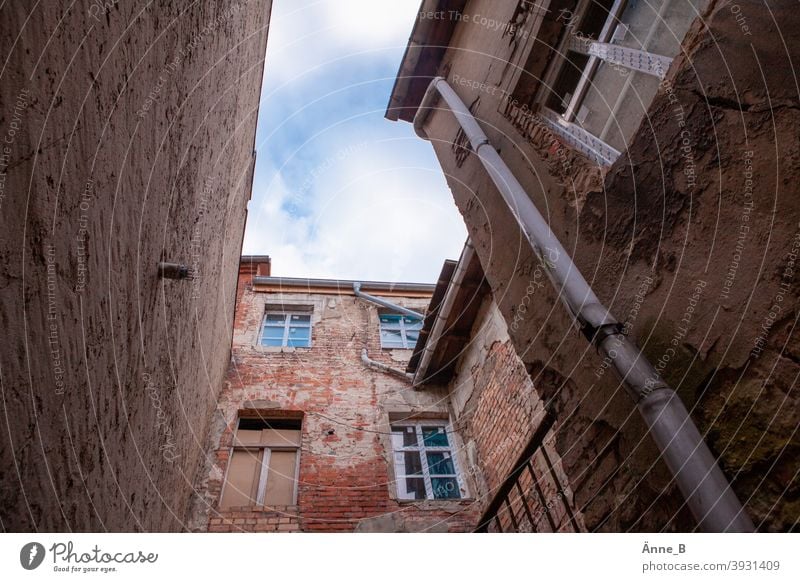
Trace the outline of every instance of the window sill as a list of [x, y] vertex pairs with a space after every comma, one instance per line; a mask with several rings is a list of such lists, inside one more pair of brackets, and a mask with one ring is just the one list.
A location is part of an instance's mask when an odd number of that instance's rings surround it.
[[420, 505], [424, 508], [425, 504], [437, 509], [449, 504], [460, 505], [463, 503], [474, 503], [477, 499], [470, 497], [465, 497], [457, 499], [394, 499], [398, 504], [406, 506], [407, 505]]
[[252, 506], [237, 506], [227, 507], [223, 509], [217, 509], [217, 513], [224, 515], [232, 513], [297, 513], [299, 510], [299, 505], [264, 506], [254, 505]]
[[267, 353], [293, 353], [299, 351], [303, 351], [310, 350], [312, 347], [299, 347], [277, 346], [262, 346], [258, 345], [254, 347], [258, 352]]

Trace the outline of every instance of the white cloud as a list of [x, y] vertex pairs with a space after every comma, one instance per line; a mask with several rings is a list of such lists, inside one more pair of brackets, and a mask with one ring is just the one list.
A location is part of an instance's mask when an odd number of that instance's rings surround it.
[[244, 253], [266, 253], [272, 256], [274, 275], [286, 276], [399, 281], [434, 282], [445, 258], [457, 258], [467, 234], [438, 167], [422, 166], [401, 167], [396, 156], [373, 150], [362, 150], [328, 168], [313, 185], [308, 202], [312, 214], [299, 217], [288, 212], [277, 200], [289, 200], [289, 195], [278, 184], [257, 198], [263, 202], [251, 209]]
[[377, 46], [396, 46], [401, 43], [405, 45], [411, 31], [420, 4], [419, 0], [336, 0], [322, 3], [325, 21], [331, 25], [331, 31], [342, 44], [356, 47], [371, 48]]
[[[247, 254], [269, 254], [273, 260], [273, 274], [283, 276], [400, 281], [435, 282], [445, 258], [457, 258], [467, 233], [430, 145], [415, 136], [410, 124], [389, 122], [383, 118], [389, 83], [374, 81], [393, 77], [414, 22], [419, 0], [388, 1], [348, 0], [300, 3], [287, 0], [276, 0], [272, 19], [259, 124], [258, 162], [243, 251]], [[345, 68], [323, 67], [306, 76], [297, 76], [320, 64], [349, 54]], [[304, 110], [303, 106], [316, 99], [321, 100]], [[286, 90], [270, 92], [283, 83]], [[394, 51], [373, 51], [392, 46]]]
[[403, 51], [414, 23], [420, 0], [320, 0], [316, 1], [276, 0], [274, 4], [268, 40], [268, 69], [271, 84], [275, 86], [284, 82], [294, 82], [316, 69], [341, 58], [347, 58], [366, 51]]

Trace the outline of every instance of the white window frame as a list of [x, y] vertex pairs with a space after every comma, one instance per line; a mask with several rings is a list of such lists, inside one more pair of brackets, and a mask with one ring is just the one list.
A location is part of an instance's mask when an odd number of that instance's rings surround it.
[[[233, 456], [236, 451], [264, 451], [259, 469], [259, 474], [256, 498], [255, 503], [250, 507], [263, 507], [267, 484], [271, 455], [271, 451], [295, 452], [295, 469], [293, 479], [292, 505], [297, 505], [299, 473], [301, 458], [301, 447], [294, 445], [279, 446], [271, 445], [248, 445], [238, 444], [239, 424], [241, 417], [237, 421], [237, 426], [233, 444], [229, 449], [228, 461], [219, 499], [220, 505], [224, 498], [226, 490], [229, 485], [228, 474]], [[297, 429], [302, 440], [302, 422], [301, 427]]]
[[[540, 109], [539, 119], [569, 145], [601, 165], [610, 165], [622, 154], [604, 140], [614, 115], [619, 113], [615, 108], [599, 137], [590, 133], [575, 123], [576, 118], [580, 118], [583, 104], [589, 87], [601, 62], [605, 61], [622, 67], [652, 75], [664, 79], [673, 58], [613, 44], [617, 33], [624, 25], [620, 20], [628, 4], [628, 0], [614, 0], [607, 18], [597, 39], [581, 38], [568, 28], [563, 35], [555, 52], [555, 57], [543, 76], [534, 101]], [[568, 49], [590, 56], [563, 114], [550, 109], [546, 104], [558, 75], [565, 64]], [[573, 15], [574, 21], [581, 22], [592, 0], [580, 0]], [[623, 83], [623, 94], [627, 92], [632, 80], [629, 74]], [[665, 0], [659, 11], [659, 19], [670, 3]], [[649, 43], [650, 35], [645, 41], [645, 48]], [[621, 103], [621, 96], [617, 104]]]
[[[590, 53], [589, 58], [569, 103], [562, 117], [567, 122], [572, 122], [575, 118], [602, 59]], [[627, 0], [614, 0], [608, 16], [595, 42], [602, 43], [609, 43], [619, 23], [620, 18], [627, 4]], [[590, 2], [585, 2], [582, 6], [581, 19], [583, 18]], [[566, 53], [562, 53], [561, 62], [562, 67], [566, 59]], [[667, 0], [661, 0], [666, 4]], [[572, 37], [568, 33], [566, 37]]]
[[[455, 451], [455, 435], [448, 421], [432, 419], [394, 422], [390, 423], [391, 431], [392, 452], [394, 463], [396, 490], [398, 499], [418, 501], [430, 500], [437, 501], [460, 501], [468, 498], [468, 492], [464, 482]], [[417, 452], [420, 458], [422, 470], [422, 477], [425, 488], [425, 499], [417, 499], [405, 493], [405, 477], [420, 478], [420, 475], [405, 475], [405, 452]], [[449, 456], [454, 468], [455, 474], [437, 474], [431, 475], [426, 452], [442, 452]], [[433, 491], [432, 478], [455, 478], [459, 488], [459, 498], [436, 498]], [[445, 432], [448, 440], [448, 447], [425, 446], [422, 431], [422, 426], [429, 427], [436, 427]], [[403, 446], [403, 435], [395, 432], [399, 427], [405, 432], [413, 429], [417, 439], [417, 446]]]
[[[407, 329], [406, 326], [405, 318], [410, 316], [392, 313], [379, 313], [379, 329], [381, 345], [381, 349], [414, 349], [418, 340], [414, 341], [413, 343], [409, 342], [407, 335], [407, 331], [421, 331], [423, 320], [419, 320], [420, 327], [415, 329]], [[403, 346], [391, 345], [384, 345], [384, 341], [383, 332], [385, 328], [388, 331], [400, 331]], [[399, 317], [399, 327], [390, 327], [384, 328], [384, 322], [380, 319], [387, 316]], [[394, 326], [398, 324], [386, 324]]]
[[[290, 347], [302, 349], [307, 349], [312, 347], [313, 335], [313, 315], [311, 311], [291, 310], [283, 310], [267, 309], [264, 314], [261, 324], [258, 337], [258, 346], [267, 348], [282, 347]], [[267, 318], [270, 315], [283, 315], [285, 318], [283, 324], [283, 333], [281, 346], [270, 346], [263, 343], [265, 328], [270, 327], [277, 328], [282, 326], [276, 325], [268, 325]], [[289, 332], [291, 327], [301, 327], [309, 329], [309, 333], [308, 346], [288, 346]], [[310, 321], [299, 324], [291, 324], [291, 317], [294, 315], [307, 316]]]

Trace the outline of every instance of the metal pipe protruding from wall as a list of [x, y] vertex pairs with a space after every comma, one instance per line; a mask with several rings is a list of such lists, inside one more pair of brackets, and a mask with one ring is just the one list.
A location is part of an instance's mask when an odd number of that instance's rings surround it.
[[413, 382], [413, 375], [391, 367], [387, 365], [369, 358], [367, 349], [363, 347], [361, 354], [362, 361], [365, 365], [396, 376], [401, 378], [409, 382]]
[[462, 284], [465, 273], [474, 253], [474, 248], [470, 240], [467, 240], [445, 294], [430, 333], [415, 373], [413, 383], [415, 387], [424, 381], [430, 361], [438, 343], [445, 330], [445, 326], [458, 291]]
[[473, 150], [494, 183], [545, 270], [558, 295], [585, 335], [611, 363], [635, 402], [649, 430], [701, 529], [708, 532], [753, 532], [755, 528], [676, 393], [669, 388], [638, 347], [624, 335], [618, 322], [601, 303], [511, 170], [497, 152], [463, 101], [441, 76], [431, 81], [415, 116], [414, 127], [418, 135], [427, 140], [423, 125], [435, 99], [441, 96], [465, 133]]
[[194, 270], [186, 265], [182, 264], [163, 262], [158, 263], [158, 274], [160, 278], [166, 278], [180, 280], [194, 280]]
[[424, 315], [418, 312], [406, 308], [381, 298], [365, 293], [360, 290], [362, 284], [357, 282], [353, 284], [353, 290], [355, 295], [360, 298], [394, 311], [414, 318], [423, 319]]

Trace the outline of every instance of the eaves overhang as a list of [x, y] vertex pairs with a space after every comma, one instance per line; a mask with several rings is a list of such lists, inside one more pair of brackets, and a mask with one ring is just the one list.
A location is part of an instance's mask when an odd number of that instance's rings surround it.
[[466, 4], [467, 0], [422, 0], [415, 23], [397, 74], [385, 115], [387, 119], [394, 121], [401, 120], [411, 122], [431, 80], [439, 74], [439, 69], [452, 37], [453, 33]]
[[253, 280], [254, 291], [297, 293], [310, 293], [348, 295], [354, 295], [353, 284], [360, 283], [362, 291], [385, 296], [419, 297], [430, 298], [435, 288], [433, 284], [402, 282], [367, 281], [329, 279], [275, 277], [255, 276]]

